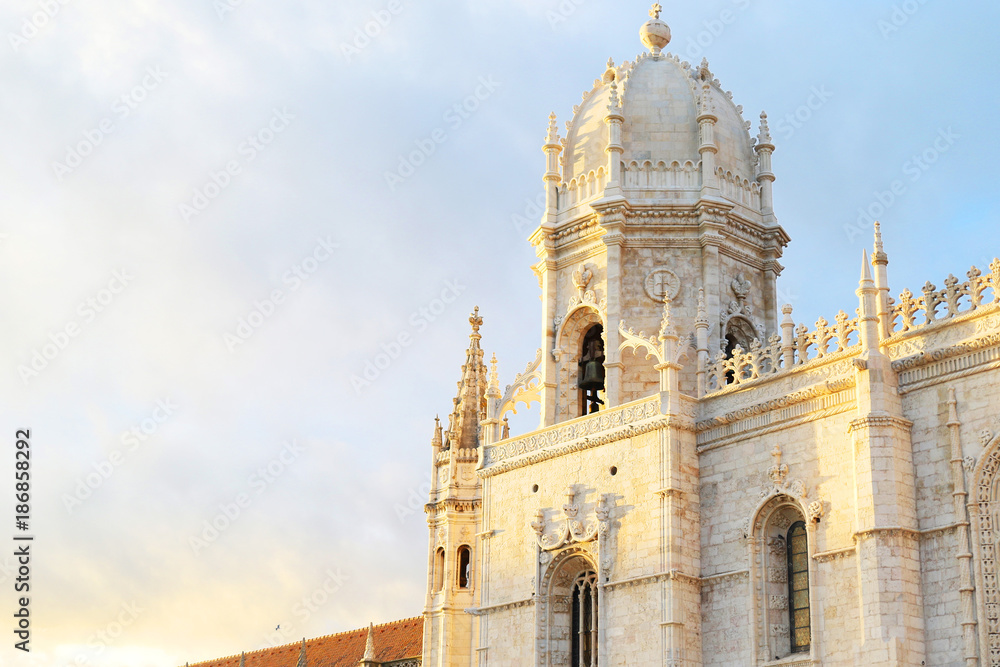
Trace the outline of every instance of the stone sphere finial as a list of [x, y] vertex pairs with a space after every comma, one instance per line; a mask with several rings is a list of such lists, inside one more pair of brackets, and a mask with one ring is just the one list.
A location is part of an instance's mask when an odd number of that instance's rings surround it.
[[643, 43], [651, 52], [654, 56], [659, 55], [663, 48], [667, 46], [671, 39], [671, 34], [669, 26], [659, 18], [662, 8], [660, 4], [655, 3], [649, 13], [651, 19], [645, 23], [640, 30], [640, 36]]

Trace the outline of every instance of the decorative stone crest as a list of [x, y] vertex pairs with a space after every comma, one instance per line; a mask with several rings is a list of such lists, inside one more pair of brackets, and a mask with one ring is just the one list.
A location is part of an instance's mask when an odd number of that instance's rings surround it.
[[579, 297], [582, 302], [586, 291], [593, 278], [593, 273], [585, 264], [581, 264], [580, 268], [572, 274], [573, 282], [579, 293]]
[[661, 304], [665, 299], [665, 295], [669, 295], [670, 300], [674, 300], [680, 292], [680, 279], [675, 273], [668, 269], [662, 268], [653, 271], [647, 275], [644, 284], [645, 291], [650, 298]]
[[989, 430], [985, 429], [979, 432], [979, 438], [981, 446], [986, 447], [993, 439], [993, 433]]
[[580, 517], [581, 506], [576, 500], [576, 492], [573, 487], [568, 487], [565, 493], [567, 501], [562, 507], [564, 520], [555, 524], [551, 530], [546, 522], [544, 509], [539, 509], [536, 514], [536, 519], [530, 525], [535, 533], [538, 545], [544, 551], [552, 551], [573, 543], [585, 543], [595, 540], [599, 533], [606, 533], [609, 525], [610, 508], [607, 494], [601, 496], [594, 513], [594, 518], [584, 519]]
[[775, 487], [779, 488], [783, 486], [789, 470], [787, 465], [781, 463], [782, 452], [779, 445], [776, 444], [770, 455], [774, 458], [775, 463], [768, 471], [768, 475]]
[[810, 503], [807, 509], [807, 517], [809, 521], [815, 523], [820, 521], [824, 514], [824, 505], [819, 501], [815, 501]]

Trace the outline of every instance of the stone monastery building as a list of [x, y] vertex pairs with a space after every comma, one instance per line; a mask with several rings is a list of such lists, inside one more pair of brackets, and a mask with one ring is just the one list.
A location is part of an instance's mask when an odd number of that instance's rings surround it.
[[[245, 655], [245, 666], [416, 665], [427, 667], [794, 665], [1000, 665], [1000, 261], [919, 289], [891, 292], [888, 255], [876, 226], [872, 254], [864, 253], [858, 289], [832, 321], [801, 326], [775, 296], [780, 257], [791, 238], [776, 222], [772, 196], [772, 139], [763, 113], [756, 134], [704, 61], [696, 68], [663, 51], [671, 35], [656, 4], [640, 35], [649, 52], [621, 65], [609, 62], [561, 134], [552, 115], [544, 145], [546, 210], [532, 237], [542, 297], [541, 350], [505, 390], [495, 362], [484, 359], [477, 309], [453, 412], [433, 435], [427, 586], [421, 641], [406, 653], [386, 626], [336, 659], [298, 645]], [[516, 408], [539, 403], [542, 425], [530, 434], [509, 435], [505, 417]]]

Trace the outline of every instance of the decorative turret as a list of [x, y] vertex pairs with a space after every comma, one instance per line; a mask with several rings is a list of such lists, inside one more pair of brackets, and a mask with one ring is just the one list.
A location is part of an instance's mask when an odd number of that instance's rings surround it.
[[624, 119], [621, 101], [618, 92], [617, 78], [612, 60], [609, 60], [606, 76], [611, 78], [610, 88], [611, 87], [609, 103], [605, 120], [608, 126], [609, 140], [607, 148], [609, 181], [605, 193], [606, 197], [616, 196], [621, 198], [621, 161], [624, 150], [622, 143], [622, 127]]
[[558, 186], [561, 179], [559, 159], [563, 149], [561, 140], [558, 133], [557, 116], [553, 111], [549, 117], [548, 130], [543, 150], [546, 155], [546, 171], [542, 179], [545, 184], [546, 208], [546, 215], [543, 225], [548, 226], [554, 225], [557, 210], [558, 194]]
[[718, 193], [718, 181], [716, 173], [715, 157], [718, 152], [718, 147], [715, 142], [714, 130], [718, 117], [715, 112], [715, 106], [712, 98], [711, 83], [712, 78], [708, 66], [708, 60], [704, 58], [700, 69], [702, 83], [700, 96], [698, 102], [698, 111], [697, 122], [699, 123], [701, 144], [698, 151], [701, 155], [703, 180], [702, 187], [702, 197]]
[[485, 393], [487, 382], [486, 366], [483, 362], [483, 352], [480, 347], [481, 336], [479, 329], [483, 322], [477, 305], [469, 320], [473, 330], [470, 336], [470, 344], [466, 354], [466, 362], [462, 367], [462, 379], [459, 383], [458, 394], [455, 400], [455, 410], [450, 421], [450, 429], [445, 449], [461, 448], [466, 449], [476, 448], [479, 444], [479, 424], [485, 417]]
[[872, 256], [872, 263], [875, 269], [875, 284], [879, 291], [878, 302], [878, 314], [881, 338], [885, 339], [891, 336], [891, 299], [887, 273], [888, 256], [884, 249], [880, 223], [875, 221], [875, 244]]
[[758, 165], [756, 179], [761, 189], [761, 211], [767, 223], [776, 224], [773, 205], [773, 184], [775, 176], [772, 170], [772, 155], [775, 149], [769, 130], [766, 113], [762, 111], [760, 117], [760, 127], [757, 142], [754, 148], [758, 157]]

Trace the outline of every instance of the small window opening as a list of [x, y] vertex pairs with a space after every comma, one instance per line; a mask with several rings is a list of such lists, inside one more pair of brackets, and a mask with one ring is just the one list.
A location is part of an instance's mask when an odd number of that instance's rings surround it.
[[471, 579], [471, 551], [470, 547], [466, 545], [461, 545], [458, 550], [458, 584], [459, 588], [466, 589], [470, 587]]
[[598, 395], [605, 390], [605, 361], [603, 335], [603, 326], [599, 324], [591, 327], [587, 332], [583, 341], [579, 363], [579, 380], [578, 385], [581, 392], [580, 408], [581, 416], [598, 412], [604, 402]]

